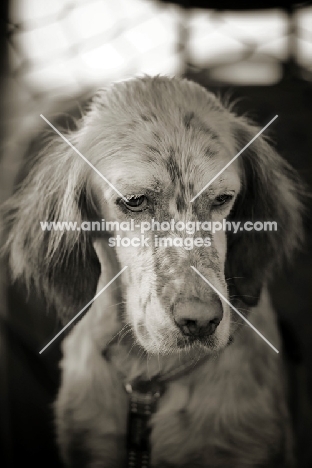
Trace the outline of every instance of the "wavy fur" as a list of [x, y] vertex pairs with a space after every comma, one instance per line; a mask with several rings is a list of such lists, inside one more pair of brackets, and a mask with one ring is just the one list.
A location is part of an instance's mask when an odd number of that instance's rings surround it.
[[[124, 265], [129, 265], [116, 287], [102, 295], [64, 341], [63, 380], [56, 406], [58, 437], [64, 458], [70, 467], [121, 467], [125, 462], [125, 441], [127, 400], [122, 381], [171, 369], [197, 352], [211, 354], [204, 365], [169, 385], [152, 422], [152, 467], [243, 468], [291, 466], [291, 440], [280, 359], [223, 303], [223, 317], [214, 334], [199, 349], [186, 343], [173, 319], [174, 311], [189, 301], [196, 308], [195, 299], [214, 311], [212, 293], [190, 268], [193, 264], [258, 327], [278, 347], [279, 336], [266, 288], [273, 273], [301, 242], [301, 216], [300, 185], [294, 172], [261, 135], [219, 179], [191, 205], [187, 202], [260, 130], [254, 125], [223, 106], [216, 97], [195, 83], [176, 78], [144, 77], [120, 83], [99, 91], [75, 131], [66, 133], [67, 138], [125, 195], [147, 193], [152, 200], [147, 213], [160, 221], [170, 218], [248, 220], [252, 221], [273, 220], [278, 223], [278, 232], [215, 233], [210, 250], [197, 248], [189, 252], [173, 249], [109, 249], [105, 237], [95, 242], [90, 232], [57, 231], [43, 232], [39, 227], [39, 221], [76, 221], [100, 219], [126, 220], [130, 215], [121, 210], [118, 197], [59, 136], [54, 136], [37, 157], [22, 185], [4, 207], [8, 236], [6, 250], [9, 255], [13, 278], [22, 277], [30, 288], [34, 285], [54, 305], [65, 323], [94, 296], [96, 290], [108, 282]], [[233, 202], [219, 214], [212, 209], [212, 198], [229, 189], [236, 193]], [[132, 214], [142, 221], [146, 213]], [[228, 346], [229, 338], [234, 336], [234, 343]], [[120, 340], [109, 345], [115, 336]]]

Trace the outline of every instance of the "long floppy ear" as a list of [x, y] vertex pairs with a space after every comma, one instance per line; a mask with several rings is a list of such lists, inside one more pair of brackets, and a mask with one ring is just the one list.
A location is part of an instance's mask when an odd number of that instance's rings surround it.
[[[285, 258], [290, 259], [292, 252], [300, 245], [302, 238], [302, 214], [303, 208], [300, 199], [303, 191], [294, 170], [276, 152], [266, 141], [263, 137], [259, 136], [239, 157], [242, 171], [242, 179], [243, 187], [228, 220], [238, 222], [275, 221], [277, 225], [277, 231], [238, 231], [237, 234], [228, 233], [228, 249], [226, 265], [226, 274], [231, 296], [238, 297], [248, 305], [256, 305], [263, 285]], [[236, 117], [233, 121], [233, 133], [235, 137], [237, 153], [261, 130], [250, 124], [243, 118]]]
[[[92, 200], [91, 190], [87, 183], [89, 171], [88, 166], [60, 137], [54, 136], [35, 160], [27, 176], [17, 191], [5, 204], [3, 210], [8, 236], [5, 250], [8, 254], [13, 279], [21, 278], [29, 288], [35, 286], [41, 295], [43, 293], [48, 303], [54, 306], [62, 321], [66, 322], [77, 313], [91, 300], [95, 293], [100, 271], [100, 265], [92, 244], [91, 232], [80, 230], [42, 230], [40, 223], [47, 221], [54, 222], [63, 221], [80, 223], [85, 220], [96, 218], [96, 208]], [[78, 131], [68, 136], [74, 145], [78, 144]]]

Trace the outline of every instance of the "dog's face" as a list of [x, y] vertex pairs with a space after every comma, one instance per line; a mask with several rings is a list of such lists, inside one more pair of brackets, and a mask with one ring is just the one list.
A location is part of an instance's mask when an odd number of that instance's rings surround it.
[[[140, 227], [153, 219], [160, 222], [173, 220], [187, 222], [221, 221], [228, 216], [240, 190], [241, 180], [239, 163], [235, 162], [192, 203], [191, 199], [235, 156], [235, 142], [231, 133], [228, 112], [209, 94], [199, 88], [188, 98], [181, 100], [181, 92], [188, 96], [193, 85], [187, 82], [177, 83], [164, 81], [153, 87], [147, 83], [136, 91], [137, 100], [124, 110], [116, 108], [113, 123], [117, 138], [110, 150], [116, 154], [109, 162], [105, 156], [98, 160], [97, 167], [130, 202], [125, 201], [99, 178], [96, 174], [92, 174], [92, 185], [97, 187], [96, 192], [100, 199], [102, 216], [107, 220], [126, 222], [132, 219], [138, 227], [132, 232], [114, 231], [113, 236], [141, 238]], [[192, 233], [156, 229], [145, 233], [146, 243], [137, 247], [115, 247], [121, 267], [129, 266], [123, 277], [127, 320], [131, 325], [139, 342], [147, 351], [164, 353], [176, 350], [194, 343], [199, 343], [211, 350], [218, 350], [228, 344], [230, 329], [230, 313], [228, 305], [205, 283], [190, 266], [194, 266], [228, 299], [228, 294], [224, 271], [227, 245], [225, 232], [220, 231], [212, 235], [200, 229]], [[101, 139], [96, 151], [104, 155], [108, 152], [107, 136], [100, 126], [106, 119], [107, 110], [112, 114], [112, 103], [108, 102], [90, 123], [90, 127]], [[188, 248], [161, 245], [159, 239], [168, 238], [206, 239], [207, 246]]]
[[[12, 250], [11, 262], [16, 275], [21, 274], [32, 254], [31, 265], [35, 265], [34, 254], [45, 250], [51, 261], [45, 271], [49, 287], [52, 283], [56, 296], [68, 296], [67, 305], [77, 297], [77, 288], [70, 285], [76, 276], [82, 294], [79, 305], [83, 306], [94, 293], [99, 272], [91, 237], [84, 233], [52, 233], [45, 247], [46, 236], [37, 237], [37, 246], [29, 247], [29, 237], [36, 237], [27, 216], [37, 216], [36, 221], [56, 219], [78, 220], [90, 215], [88, 206], [95, 206], [98, 218], [121, 223], [134, 220], [134, 231], [111, 232], [112, 237], [141, 237], [141, 223], [154, 221], [197, 222], [221, 221], [226, 218], [244, 220], [276, 220], [282, 228], [291, 217], [293, 226], [285, 233], [239, 233], [234, 237], [222, 231], [213, 234], [200, 228], [191, 233], [169, 229], [145, 232], [146, 243], [135, 247], [114, 247], [120, 267], [128, 266], [122, 277], [123, 294], [126, 304], [126, 320], [131, 326], [139, 343], [150, 353], [168, 353], [195, 344], [216, 352], [228, 344], [232, 328], [230, 306], [190, 267], [194, 266], [227, 300], [233, 292], [247, 304], [255, 303], [278, 246], [281, 253], [289, 253], [295, 245], [300, 229], [300, 205], [297, 199], [295, 182], [290, 179], [287, 166], [261, 137], [217, 178], [195, 200], [191, 201], [230, 161], [241, 148], [256, 134], [257, 130], [222, 106], [215, 96], [196, 84], [185, 80], [156, 77], [131, 80], [98, 92], [88, 113], [71, 141], [127, 200], [123, 199], [76, 155], [67, 149], [56, 178], [51, 167], [44, 169], [45, 156], [13, 203], [14, 217], [24, 209], [23, 234], [27, 236], [29, 252], [25, 255], [26, 243], [20, 232], [9, 240]], [[192, 249], [181, 246], [165, 246], [159, 242], [162, 238], [180, 239], [182, 243], [194, 239]], [[47, 190], [47, 198], [38, 205], [36, 213], [31, 212], [31, 205], [35, 208], [34, 192]], [[69, 276], [68, 287], [55, 285], [59, 278]], [[61, 153], [62, 148], [54, 148], [54, 155]], [[57, 164], [50, 154], [49, 165]], [[196, 245], [195, 238], [204, 240]]]

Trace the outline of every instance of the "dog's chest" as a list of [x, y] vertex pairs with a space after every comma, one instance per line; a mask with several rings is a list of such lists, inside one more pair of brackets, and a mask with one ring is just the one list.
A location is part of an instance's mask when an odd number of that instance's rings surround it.
[[210, 410], [207, 406], [201, 410], [201, 419], [198, 418], [198, 412], [194, 406], [195, 401], [199, 400], [200, 396], [189, 382], [185, 382], [181, 381], [171, 383], [164, 394], [159, 401], [157, 412], [153, 416], [151, 420], [151, 449], [153, 466], [164, 466], [165, 463], [172, 464], [179, 466], [183, 463], [191, 463], [194, 458], [194, 452], [198, 453], [201, 452], [205, 443], [202, 434], [203, 427], [208, 423]]
[[[197, 457], [204, 452], [207, 442], [206, 438], [207, 434], [205, 428], [210, 425], [211, 415], [215, 412], [205, 403], [203, 408], [199, 408], [201, 399], [198, 389], [195, 390], [190, 382], [182, 381], [171, 382], [166, 388], [154, 407], [154, 412], [147, 418], [136, 415], [131, 414], [131, 395], [127, 404], [128, 412], [121, 421], [120, 434], [116, 434], [118, 439], [121, 434], [125, 434], [124, 441], [125, 447], [130, 440], [134, 440], [139, 454], [138, 445], [142, 445], [141, 450], [145, 451], [146, 435], [141, 433], [144, 429], [149, 435], [149, 442], [152, 467], [178, 466], [194, 466], [198, 466], [192, 464]], [[205, 466], [200, 461], [199, 467]], [[128, 418], [128, 426], [124, 424]], [[133, 434], [129, 434], [129, 430], [133, 430]], [[144, 405], [141, 405], [142, 410]]]
[[[237, 464], [232, 466], [256, 466], [270, 457], [271, 448], [275, 450], [280, 442], [280, 433], [276, 429], [276, 423], [280, 423], [280, 409], [272, 397], [271, 393], [259, 386], [252, 388], [249, 383], [249, 394], [246, 390], [246, 380], [248, 376], [241, 373], [213, 377], [215, 369], [204, 366], [189, 376], [170, 383], [158, 402], [157, 410], [150, 419], [151, 434], [150, 434], [152, 467], [158, 468], [167, 466], [203, 468], [219, 466], [220, 459], [224, 459], [224, 466], [229, 466], [235, 460]], [[258, 448], [261, 440], [261, 449]]]

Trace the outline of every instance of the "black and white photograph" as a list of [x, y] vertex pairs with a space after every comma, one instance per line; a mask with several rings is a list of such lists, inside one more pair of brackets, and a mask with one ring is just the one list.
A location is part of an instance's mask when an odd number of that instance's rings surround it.
[[0, 286], [0, 467], [7, 468], [294, 468], [312, 468], [312, 156], [312, 2], [275, 1], [135, 0], [2, 0], [1, 11]]

